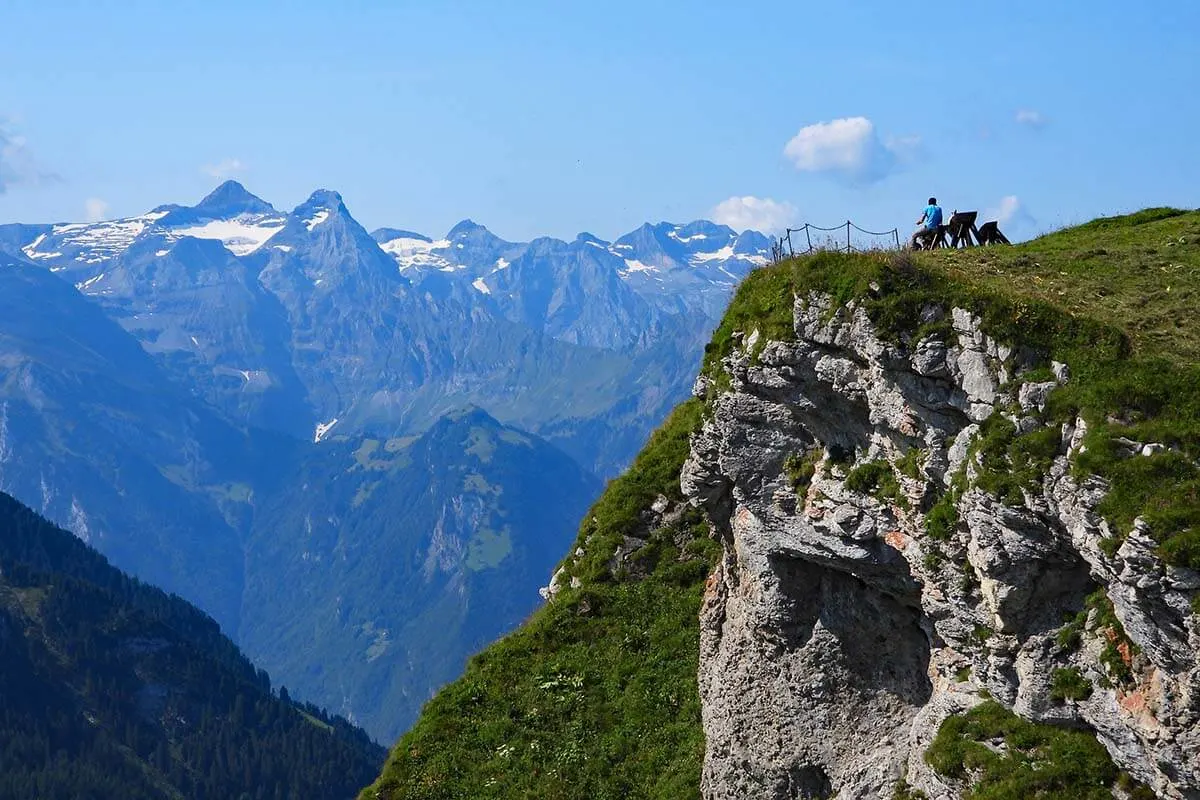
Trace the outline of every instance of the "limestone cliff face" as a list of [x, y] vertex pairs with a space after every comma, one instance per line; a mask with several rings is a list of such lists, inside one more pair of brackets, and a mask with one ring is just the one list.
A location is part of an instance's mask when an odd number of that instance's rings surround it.
[[[854, 303], [835, 310], [829, 297], [815, 294], [795, 299], [795, 341], [760, 341], [752, 330], [725, 365], [731, 385], [716, 398], [683, 472], [683, 492], [705, 510], [724, 545], [724, 556], [710, 580], [701, 614], [700, 687], [707, 747], [702, 780], [705, 798], [888, 798], [900, 777], [932, 798], [960, 797], [965, 787], [933, 773], [922, 757], [944, 719], [978, 704], [984, 691], [1025, 718], [1093, 729], [1118, 766], [1165, 798], [1200, 798], [1200, 621], [1190, 605], [1200, 574], [1162, 564], [1149, 537], [1135, 529], [1111, 557], [1099, 545], [1110, 532], [1095, 509], [1108, 488], [1100, 478], [1074, 476], [1070, 456], [1082, 445], [1082, 420], [1056, 427], [1057, 454], [1038, 484], [1003, 502], [975, 485], [981, 468], [974, 446], [984, 420], [1003, 413], [1021, 433], [1045, 426], [1036, 413], [1056, 384], [1071, 380], [1066, 366], [1054, 364], [1055, 381], [1027, 382], [1030, 355], [986, 336], [977, 320], [961, 309], [928, 308], [928, 319], [952, 322], [953, 334], [907, 347], [885, 341]], [[951, 492], [958, 517], [935, 538], [926, 528], [933, 501]], [[1086, 699], [1051, 699], [1055, 674], [1078, 675], [1093, 686]], [[1130, 459], [1155, 450], [1154, 443], [1129, 442]], [[697, 393], [713, 390], [702, 377]]]

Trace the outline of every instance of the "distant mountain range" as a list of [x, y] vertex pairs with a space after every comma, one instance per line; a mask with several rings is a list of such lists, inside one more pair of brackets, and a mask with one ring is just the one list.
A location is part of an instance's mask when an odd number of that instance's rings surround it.
[[230, 181], [193, 206], [164, 205], [138, 217], [93, 223], [0, 225], [0, 486], [107, 553], [117, 565], [200, 604], [264, 666], [303, 696], [362, 720], [374, 735], [389, 739], [405, 727], [434, 687], [454, 676], [468, 653], [516, 624], [537, 603], [536, 587], [568, 541], [600, 479], [615, 474], [688, 387], [712, 328], [739, 277], [768, 259], [769, 239], [708, 222], [648, 224], [609, 243], [593, 236], [508, 243], [468, 219], [439, 239], [390, 227], [369, 233], [355, 221], [337, 192], [320, 190], [288, 214]]

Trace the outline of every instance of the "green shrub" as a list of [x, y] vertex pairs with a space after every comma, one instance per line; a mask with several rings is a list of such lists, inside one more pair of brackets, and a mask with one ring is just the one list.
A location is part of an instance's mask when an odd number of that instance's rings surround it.
[[884, 503], [893, 503], [903, 508], [909, 508], [909, 502], [902, 490], [890, 464], [885, 460], [881, 459], [857, 465], [848, 473], [844, 482], [847, 489], [860, 494], [869, 494]]
[[1123, 771], [1118, 774], [1117, 785], [1125, 794], [1128, 800], [1157, 800], [1157, 795], [1148, 787], [1139, 782], [1126, 772]]
[[929, 542], [925, 548], [922, 560], [923, 566], [930, 571], [937, 571], [944, 563], [947, 557], [936, 542]]
[[925, 452], [919, 448], [911, 448], [895, 461], [895, 467], [901, 474], [913, 479], [921, 479], [921, 471], [924, 461]]
[[930, 509], [926, 516], [925, 525], [927, 534], [932, 538], [938, 541], [946, 541], [951, 538], [957, 529], [958, 521], [958, 506], [959, 496], [957, 492], [948, 492], [940, 497]]
[[1167, 563], [1188, 567], [1195, 570], [1200, 570], [1200, 527], [1187, 529], [1175, 535], [1163, 543], [1160, 548], [1160, 554]]
[[1114, 606], [1104, 589], [1100, 588], [1085, 599], [1085, 608], [1096, 612], [1091, 628], [1100, 635], [1104, 643], [1100, 656], [1100, 662], [1104, 667], [1108, 678], [1117, 683], [1128, 685], [1134, 680], [1130, 663], [1133, 657], [1140, 652], [1140, 648], [1128, 637], [1120, 621], [1116, 615]]
[[960, 565], [961, 575], [959, 583], [959, 589], [962, 594], [969, 595], [981, 585], [977, 574], [974, 568], [969, 561], [965, 561]]
[[821, 451], [817, 448], [802, 454], [791, 453], [784, 462], [784, 470], [788, 477], [790, 486], [798, 496], [803, 497], [807, 491], [815, 474], [816, 468], [821, 459]]
[[1056, 641], [1060, 649], [1069, 653], [1077, 651], [1082, 643], [1082, 632], [1085, 625], [1087, 614], [1083, 611], [1069, 619], [1056, 635]]
[[1052, 676], [1051, 699], [1060, 703], [1068, 699], [1079, 701], [1088, 699], [1093, 691], [1092, 685], [1076, 667], [1061, 669], [1055, 669]]
[[986, 625], [978, 625], [973, 628], [972, 637], [981, 644], [985, 643], [995, 635], [995, 631], [990, 627]]
[[[924, 756], [927, 763], [943, 777], [967, 782], [963, 800], [1028, 800], [1032, 798], [1059, 798], [1063, 800], [1112, 800], [1111, 788], [1119, 774], [1104, 747], [1091, 735], [1080, 731], [1032, 723], [1012, 713], [995, 701], [987, 700], [963, 715], [952, 715], [945, 720]], [[1002, 752], [996, 752], [986, 744], [998, 740], [1003, 742]]]
[[979, 468], [976, 485], [1008, 504], [1019, 505], [1024, 502], [1024, 491], [1034, 491], [1040, 488], [1043, 480], [1060, 448], [1061, 432], [1056, 425], [1032, 431], [1018, 436], [1015, 424], [999, 413], [994, 413], [981, 424], [979, 434], [973, 446]]

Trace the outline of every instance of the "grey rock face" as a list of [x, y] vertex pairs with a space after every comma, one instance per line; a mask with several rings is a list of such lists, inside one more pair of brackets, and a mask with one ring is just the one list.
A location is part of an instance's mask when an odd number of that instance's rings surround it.
[[[981, 689], [1028, 719], [1091, 728], [1122, 768], [1166, 798], [1200, 798], [1200, 623], [1189, 605], [1200, 576], [1162, 564], [1149, 538], [1135, 530], [1112, 558], [1098, 547], [1108, 528], [1095, 510], [1107, 488], [1100, 479], [1075, 480], [1068, 458], [1082, 441], [1083, 421], [1062, 427], [1062, 447], [1040, 489], [1027, 490], [1020, 505], [1006, 505], [970, 484], [978, 468], [970, 447], [984, 419], [1012, 408], [1038, 409], [1056, 384], [1024, 384], [1015, 378], [1029, 367], [1019, 353], [990, 338], [968, 311], [950, 309], [955, 334], [948, 342], [925, 340], [909, 349], [882, 340], [863, 311], [816, 295], [795, 300], [795, 342], [767, 342], [755, 360], [748, 356], [757, 333], [746, 331], [745, 348], [727, 360], [732, 388], [717, 399], [681, 475], [685, 495], [704, 508], [726, 547], [702, 605], [699, 679], [707, 744], [702, 786], [705, 798], [888, 798], [900, 776], [932, 798], [960, 797], [965, 787], [948, 784], [921, 758], [945, 717], [978, 704]], [[1059, 646], [1058, 632], [1101, 589], [1135, 647], [1122, 651], [1133, 677], [1125, 682], [1107, 680], [1099, 655], [1107, 641], [1102, 630], [1086, 629], [1077, 650]], [[924, 511], [960, 474], [967, 487], [958, 501], [958, 523], [948, 539], [936, 541], [926, 532]], [[852, 492], [846, 484], [848, 453], [855, 464], [887, 461], [903, 497]], [[1089, 699], [1054, 703], [1049, 693], [1055, 669], [1076, 668], [1094, 685]], [[818, 463], [810, 484], [795, 486], [784, 463], [805, 454]], [[1019, 429], [1043, 425], [1035, 415], [1013, 418]], [[1065, 368], [1055, 364], [1057, 381], [1070, 380]]]

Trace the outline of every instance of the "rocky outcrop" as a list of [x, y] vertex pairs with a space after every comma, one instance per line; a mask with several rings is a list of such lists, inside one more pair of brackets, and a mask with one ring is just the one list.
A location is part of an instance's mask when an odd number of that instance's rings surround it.
[[[813, 294], [795, 299], [795, 341], [763, 341], [751, 330], [724, 365], [730, 387], [716, 396], [681, 477], [685, 495], [704, 508], [725, 550], [708, 584], [701, 616], [700, 688], [707, 741], [702, 790], [706, 798], [888, 798], [899, 778], [933, 798], [958, 797], [965, 788], [933, 772], [921, 757], [946, 716], [973, 707], [987, 693], [1026, 718], [1093, 730], [1120, 768], [1165, 798], [1200, 798], [1200, 622], [1191, 607], [1200, 574], [1163, 564], [1148, 536], [1136, 528], [1111, 557], [1099, 543], [1113, 534], [1096, 510], [1108, 487], [1097, 477], [1076, 477], [1070, 465], [1086, 431], [1083, 422], [1049, 424], [1040, 412], [1053, 388], [1071, 378], [1065, 365], [1053, 364], [1054, 380], [1031, 381], [1034, 355], [988, 337], [979, 320], [962, 309], [930, 306], [923, 316], [953, 333], [902, 346], [880, 335], [862, 309]], [[1041, 475], [1001, 499], [979, 487], [981, 424], [1002, 414], [1020, 434], [1042, 430], [1054, 449]], [[1063, 697], [1053, 686], [1061, 674], [1081, 678], [1092, 688]], [[1154, 443], [1130, 442], [1130, 459], [1154, 452]]]

